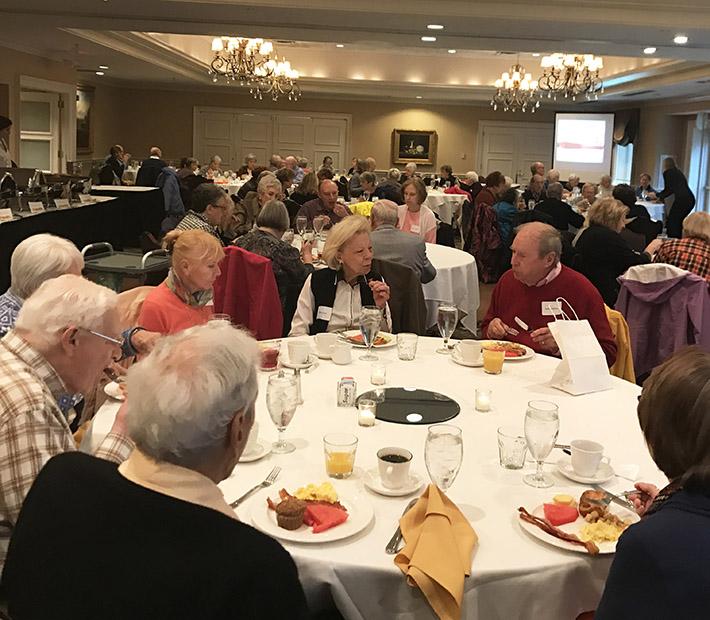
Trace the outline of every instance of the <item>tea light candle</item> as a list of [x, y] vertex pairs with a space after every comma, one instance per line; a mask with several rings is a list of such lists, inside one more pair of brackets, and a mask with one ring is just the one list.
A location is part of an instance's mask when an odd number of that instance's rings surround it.
[[371, 383], [374, 385], [384, 385], [386, 382], [386, 367], [384, 364], [380, 364], [374, 363], [371, 368]]
[[475, 410], [482, 412], [486, 412], [490, 411], [491, 407], [491, 390], [483, 389], [476, 389], [475, 398]]
[[375, 420], [376, 404], [373, 400], [363, 399], [358, 402], [358, 425], [366, 427], [370, 427], [375, 425]]

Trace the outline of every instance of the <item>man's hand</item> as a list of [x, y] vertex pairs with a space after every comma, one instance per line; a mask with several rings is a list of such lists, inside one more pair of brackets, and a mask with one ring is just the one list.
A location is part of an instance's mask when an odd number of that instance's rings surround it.
[[384, 308], [390, 297], [390, 287], [384, 282], [376, 280], [370, 280], [368, 283], [373, 293], [375, 305], [379, 308]]
[[645, 249], [645, 252], [652, 256], [659, 250], [664, 241], [661, 239], [654, 239], [649, 243]]
[[487, 337], [497, 339], [503, 339], [509, 332], [510, 328], [499, 318], [494, 318], [489, 324], [487, 330]]
[[533, 331], [530, 334], [532, 341], [536, 343], [541, 349], [555, 355], [559, 355], [559, 348], [548, 327], [544, 327]]
[[144, 330], [141, 330], [134, 333], [131, 337], [131, 344], [136, 351], [141, 355], [146, 355], [150, 353], [154, 347], [157, 341], [161, 336], [163, 335], [157, 332], [152, 332]]
[[351, 214], [350, 213], [349, 211], [344, 205], [340, 203], [336, 203], [333, 209], [333, 212], [337, 215], [342, 218], [347, 216]]

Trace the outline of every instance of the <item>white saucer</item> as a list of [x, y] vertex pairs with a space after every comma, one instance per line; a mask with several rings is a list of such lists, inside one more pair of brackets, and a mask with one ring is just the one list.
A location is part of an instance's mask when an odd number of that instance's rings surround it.
[[571, 464], [571, 456], [566, 456], [559, 459], [556, 466], [558, 471], [571, 480], [584, 484], [600, 484], [605, 482], [614, 477], [615, 473], [612, 467], [607, 463], [603, 462], [600, 464], [595, 476], [591, 477], [581, 476], [574, 471]]
[[251, 462], [256, 461], [262, 458], [270, 453], [272, 449], [271, 443], [258, 438], [256, 448], [254, 451], [247, 453], [243, 453], [239, 460], [240, 463]]
[[481, 356], [478, 361], [472, 363], [464, 361], [463, 359], [454, 347], [451, 351], [451, 359], [456, 363], [463, 366], [470, 367], [483, 367], [483, 360]]
[[316, 348], [316, 352], [315, 354], [319, 359], [326, 360], [331, 360], [332, 358], [333, 357], [329, 354], [324, 354], [320, 353]]
[[125, 394], [120, 388], [117, 382], [111, 381], [104, 386], [104, 391], [106, 395], [115, 400], [120, 401], [125, 401]]
[[365, 486], [369, 489], [381, 495], [393, 497], [403, 496], [412, 494], [419, 490], [423, 484], [423, 480], [421, 476], [414, 472], [410, 472], [409, 479], [406, 485], [399, 489], [391, 489], [384, 487], [380, 478], [379, 473], [377, 468], [365, 472], [363, 479]]
[[294, 369], [305, 369], [310, 367], [317, 362], [318, 356], [314, 354], [309, 354], [307, 363], [298, 364], [294, 363], [284, 357], [280, 358], [280, 362], [282, 366], [287, 368]]

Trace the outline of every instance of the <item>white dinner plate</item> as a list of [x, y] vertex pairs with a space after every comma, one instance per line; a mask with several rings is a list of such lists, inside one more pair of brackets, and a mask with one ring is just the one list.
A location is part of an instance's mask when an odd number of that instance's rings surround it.
[[314, 534], [311, 527], [303, 525], [296, 530], [287, 530], [278, 526], [275, 511], [269, 509], [266, 500], [269, 495], [277, 504], [278, 491], [272, 488], [265, 490], [254, 497], [251, 513], [252, 520], [257, 529], [275, 538], [298, 543], [315, 544], [340, 540], [353, 536], [367, 527], [374, 517], [374, 511], [372, 505], [362, 496], [355, 498], [344, 497], [339, 494], [339, 500], [349, 513], [348, 519], [341, 524], [318, 534]]
[[[559, 548], [580, 553], [588, 554], [584, 546], [571, 543], [555, 537], [547, 533], [538, 527], [518, 517], [518, 521], [521, 528], [534, 537], [546, 543]], [[635, 523], [640, 520], [637, 514], [620, 506], [611, 503], [608, 510], [626, 522]], [[564, 525], [558, 526], [564, 532], [577, 535], [586, 521], [580, 515], [576, 521]], [[597, 543], [600, 555], [615, 553], [617, 542], [606, 541]], [[537, 517], [544, 518], [544, 510], [543, 505], [539, 505], [530, 513]]]
[[[517, 343], [517, 344], [525, 349], [525, 355], [518, 357], [505, 357], [506, 362], [512, 362], [525, 360], [530, 359], [535, 356], [535, 352], [531, 348], [521, 344]], [[483, 348], [487, 347], [485, 346], [497, 342], [505, 342], [502, 340], [481, 340], [480, 343]]]
[[415, 472], [410, 472], [409, 478], [406, 484], [402, 487], [398, 489], [391, 489], [383, 486], [377, 467], [366, 472], [363, 478], [363, 482], [367, 488], [381, 495], [392, 497], [398, 497], [412, 494], [422, 488], [423, 480], [421, 476]]
[[571, 462], [571, 457], [567, 455], [559, 459], [556, 465], [558, 471], [571, 480], [584, 484], [602, 484], [615, 476], [614, 470], [611, 465], [605, 462], [601, 462], [595, 476], [590, 477], [582, 476], [576, 473], [572, 467]]
[[239, 460], [240, 463], [246, 463], [256, 461], [271, 453], [272, 447], [271, 443], [261, 439], [258, 439], [256, 445], [256, 449], [248, 453], [243, 453]]
[[457, 364], [468, 367], [482, 367], [483, 363], [482, 356], [475, 362], [468, 362], [463, 359], [455, 346], [451, 351], [451, 359]]
[[104, 386], [104, 391], [106, 395], [115, 400], [120, 401], [125, 401], [125, 395], [121, 390], [117, 382], [111, 381]]
[[291, 362], [288, 358], [284, 356], [279, 359], [282, 366], [287, 368], [294, 369], [305, 369], [310, 367], [317, 362], [318, 356], [314, 354], [309, 354], [307, 362], [299, 364]]
[[[377, 335], [389, 339], [385, 344], [373, 345], [372, 349], [390, 348], [388, 347], [396, 346], [396, 336], [388, 332], [380, 331]], [[363, 344], [358, 344], [347, 339], [360, 334], [360, 330], [348, 330], [339, 334], [339, 338], [348, 342], [355, 348], [368, 348]]]

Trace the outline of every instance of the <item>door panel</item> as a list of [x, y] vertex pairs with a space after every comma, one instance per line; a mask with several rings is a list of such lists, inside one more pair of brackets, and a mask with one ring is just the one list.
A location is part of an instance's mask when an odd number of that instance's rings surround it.
[[204, 111], [199, 114], [198, 121], [198, 133], [201, 138], [196, 146], [195, 154], [201, 164], [207, 164], [214, 155], [219, 155], [222, 159], [224, 168], [234, 168], [233, 127], [234, 115], [229, 113]]

